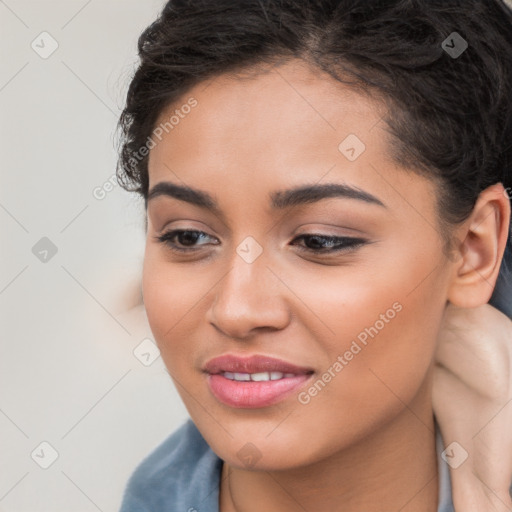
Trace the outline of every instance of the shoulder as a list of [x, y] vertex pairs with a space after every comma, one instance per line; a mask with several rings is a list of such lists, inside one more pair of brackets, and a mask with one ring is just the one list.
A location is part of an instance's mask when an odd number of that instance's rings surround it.
[[167, 438], [158, 446], [138, 465], [127, 483], [120, 512], [156, 512], [160, 510], [194, 510], [195, 505], [201, 502], [205, 506], [205, 500], [209, 499], [213, 503], [217, 503], [219, 481], [222, 462], [211, 449], [199, 432], [193, 422], [189, 420]]

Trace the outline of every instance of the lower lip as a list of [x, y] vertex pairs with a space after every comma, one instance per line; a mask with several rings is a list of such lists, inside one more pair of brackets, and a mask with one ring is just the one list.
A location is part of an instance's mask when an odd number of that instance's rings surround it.
[[237, 408], [259, 408], [272, 405], [281, 401], [304, 384], [311, 376], [311, 374], [303, 374], [292, 377], [277, 380], [263, 381], [237, 381], [226, 378], [218, 373], [214, 375], [209, 375], [207, 379], [210, 389], [216, 398], [221, 402], [229, 406]]

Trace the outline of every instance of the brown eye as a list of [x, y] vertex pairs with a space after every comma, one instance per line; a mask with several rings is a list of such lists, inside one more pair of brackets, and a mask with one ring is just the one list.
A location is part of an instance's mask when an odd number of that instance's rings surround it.
[[[197, 249], [196, 242], [203, 237], [214, 238], [206, 233], [195, 230], [172, 230], [156, 237], [156, 240], [164, 244], [174, 251], [183, 252], [189, 252]], [[178, 243], [173, 240], [177, 239]], [[199, 245], [205, 245], [204, 243]]]
[[318, 234], [303, 234], [293, 240], [301, 240], [305, 242], [305, 246], [299, 246], [301, 250], [307, 251], [318, 254], [323, 253], [330, 253], [351, 250], [363, 245], [367, 242], [366, 239], [349, 237], [340, 237]]

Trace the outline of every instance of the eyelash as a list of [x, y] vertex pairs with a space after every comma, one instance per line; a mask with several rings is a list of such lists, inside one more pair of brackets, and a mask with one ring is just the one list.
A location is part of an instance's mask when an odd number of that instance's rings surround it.
[[[314, 233], [307, 233], [297, 237], [292, 241], [315, 238], [327, 241], [327, 243], [339, 243], [333, 248], [327, 248], [313, 249], [306, 247], [298, 246], [301, 251], [317, 254], [330, 254], [345, 251], [353, 250], [367, 243], [367, 240], [360, 238], [331, 236]], [[188, 253], [198, 250], [194, 247], [183, 248], [178, 246], [171, 240], [178, 235], [185, 233], [192, 233], [209, 236], [208, 234], [201, 231], [193, 230], [172, 230], [154, 238], [159, 242], [165, 244], [171, 251], [182, 253]]]

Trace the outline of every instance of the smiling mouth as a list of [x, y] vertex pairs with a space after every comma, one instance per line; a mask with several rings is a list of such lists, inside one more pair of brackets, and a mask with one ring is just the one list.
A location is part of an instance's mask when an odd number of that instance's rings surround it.
[[235, 408], [264, 408], [284, 400], [310, 380], [314, 373], [312, 369], [295, 365], [272, 357], [257, 355], [246, 357], [227, 354], [210, 360], [203, 369], [207, 375], [207, 384], [214, 397], [223, 404]]

